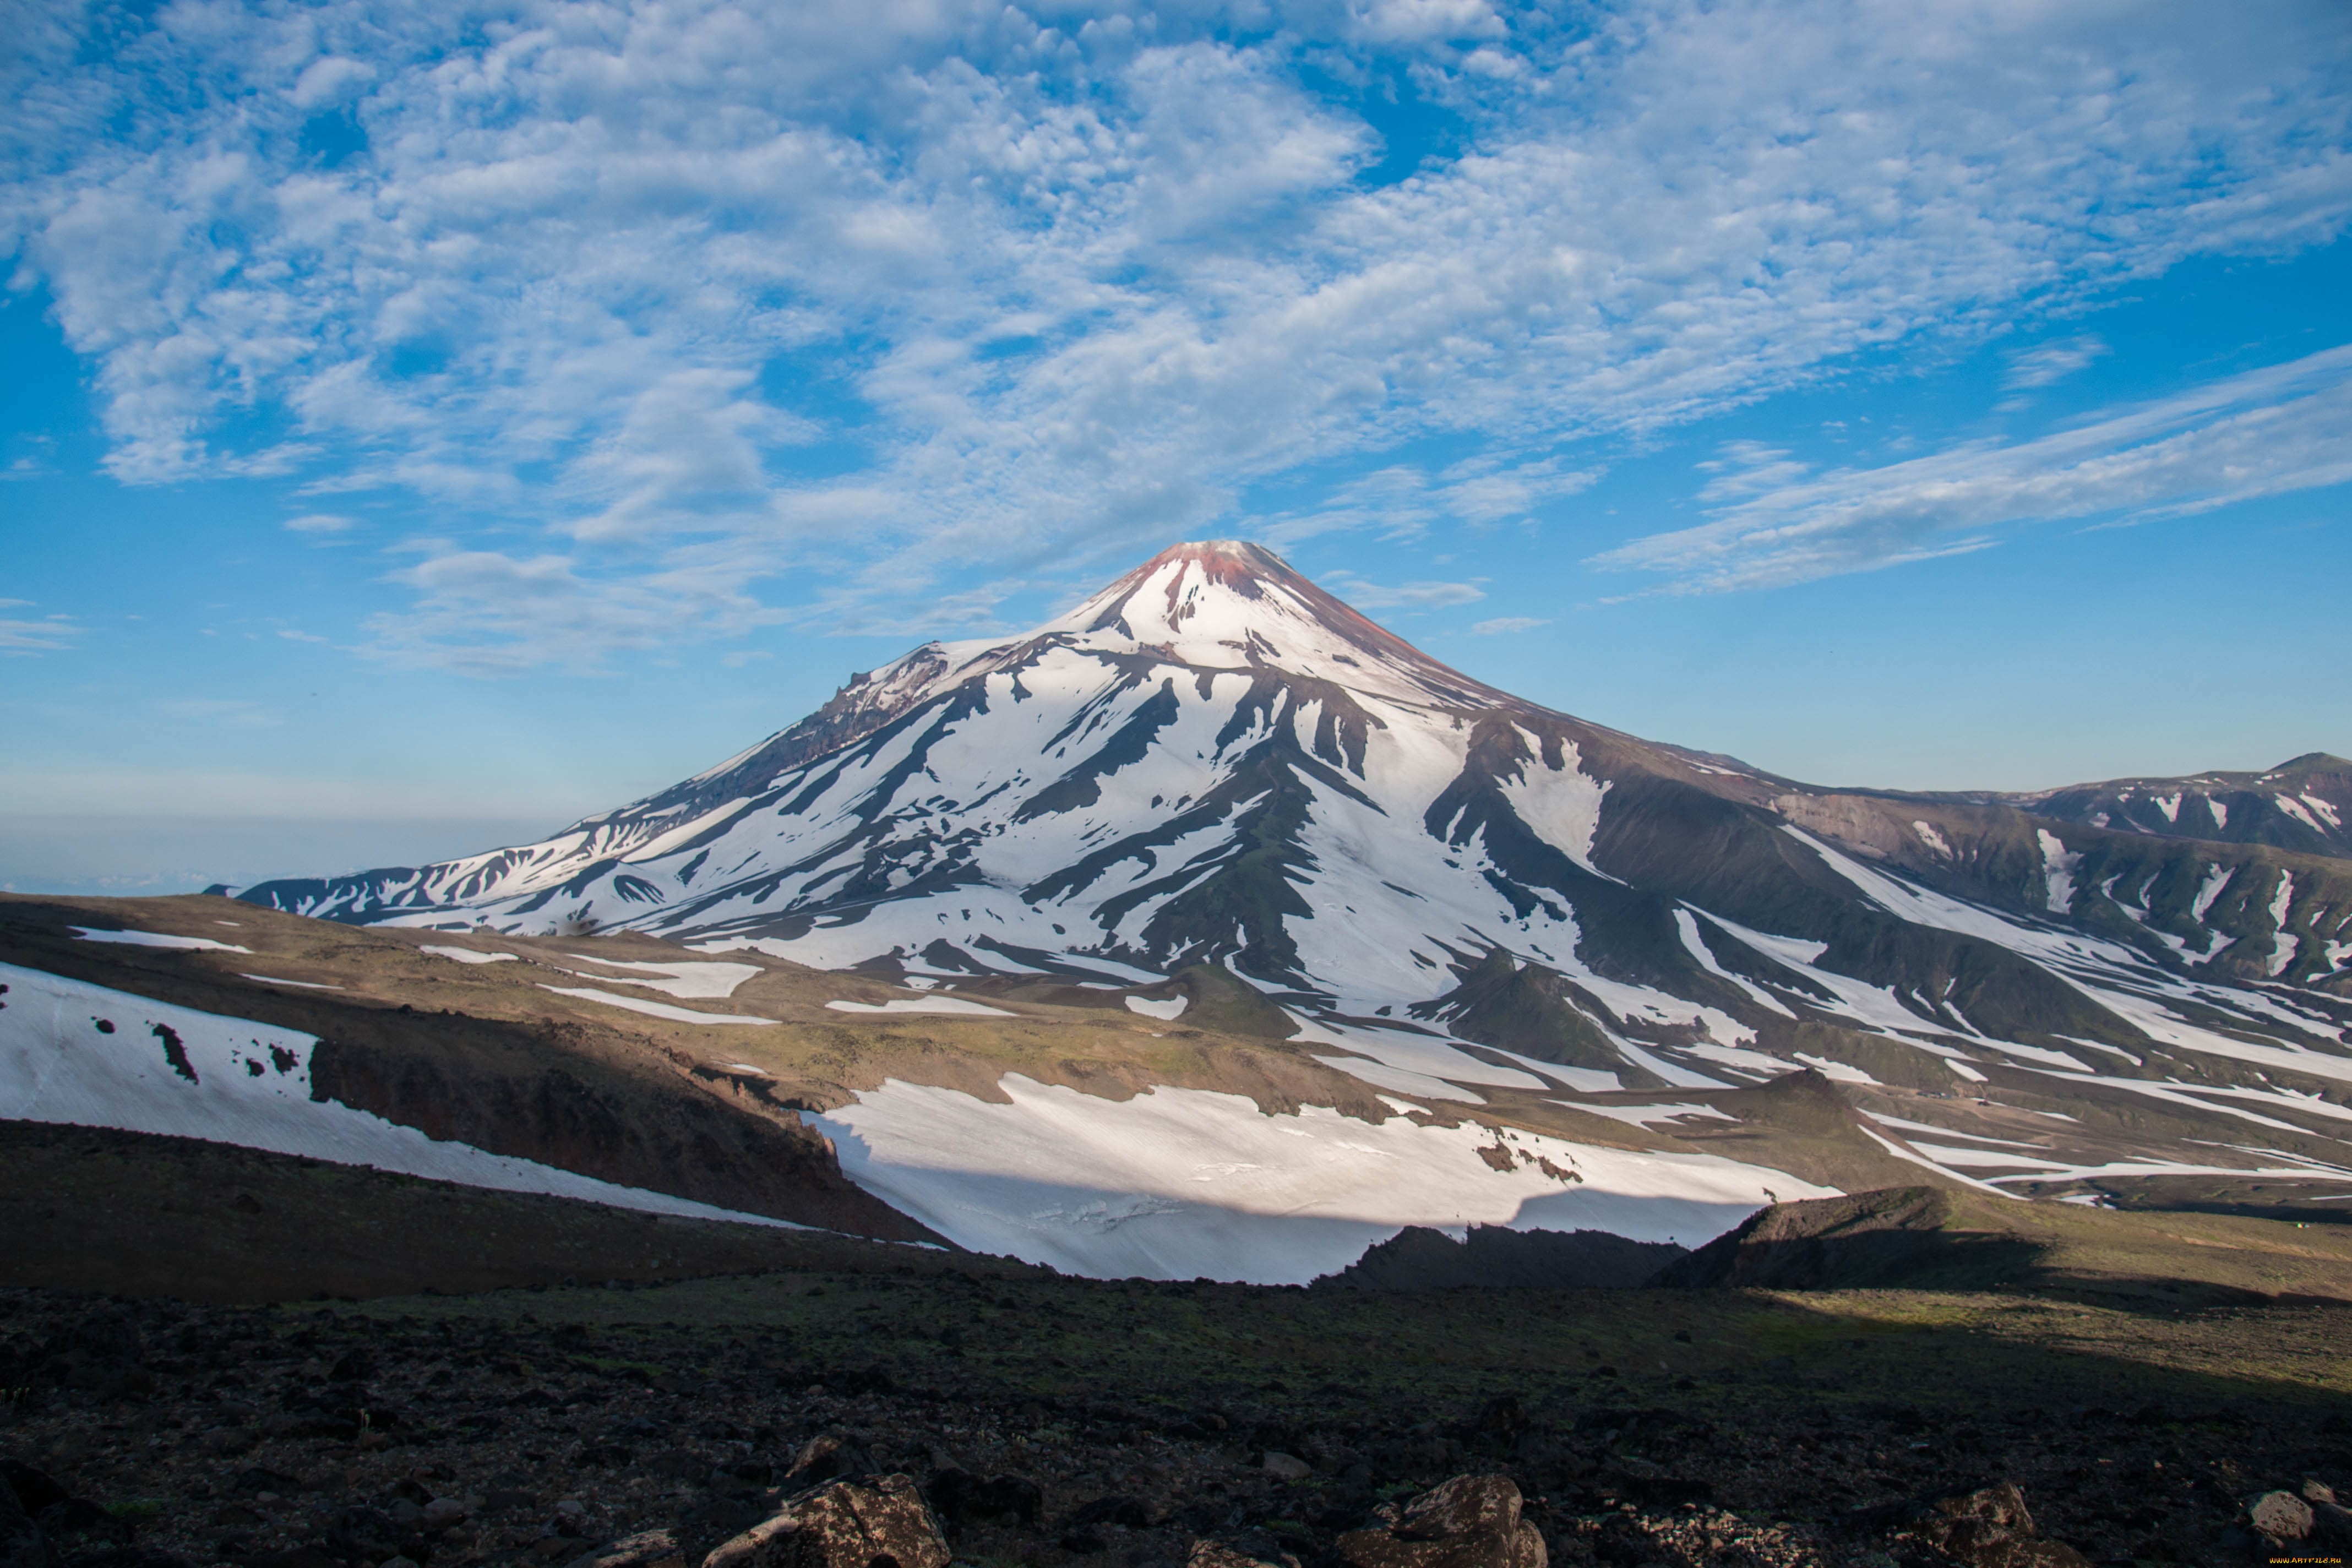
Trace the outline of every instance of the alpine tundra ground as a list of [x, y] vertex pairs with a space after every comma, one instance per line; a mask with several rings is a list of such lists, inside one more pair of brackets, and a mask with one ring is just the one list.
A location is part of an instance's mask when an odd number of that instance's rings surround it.
[[1942, 1562], [1914, 1533], [1918, 1499], [2002, 1480], [2021, 1487], [2042, 1536], [2102, 1564], [2263, 1562], [2278, 1547], [2243, 1527], [2257, 1498], [2352, 1488], [2352, 1305], [2312, 1300], [2182, 1308], [2143, 1298], [2010, 1292], [1471, 1289], [1399, 1293], [1075, 1279], [880, 1247], [844, 1266], [623, 1288], [590, 1286], [243, 1308], [21, 1289], [0, 1293], [8, 1400], [0, 1451], [39, 1473], [53, 1532], [79, 1563], [249, 1565], [562, 1563], [638, 1531], [668, 1529], [687, 1563], [761, 1517], [782, 1492], [829, 1474], [903, 1470], [925, 1484], [967, 1564], [1176, 1565], [1200, 1538], [1313, 1567], [1378, 1503], [1466, 1470], [1510, 1473], [1559, 1562], [1876, 1564]]

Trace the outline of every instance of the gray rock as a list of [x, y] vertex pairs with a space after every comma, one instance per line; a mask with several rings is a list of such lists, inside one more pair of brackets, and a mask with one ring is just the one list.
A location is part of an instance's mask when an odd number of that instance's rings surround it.
[[1548, 1552], [1539, 1531], [1521, 1518], [1521, 1495], [1507, 1476], [1464, 1476], [1454, 1479], [1412, 1500], [1383, 1526], [1344, 1533], [1337, 1542], [1339, 1555], [1354, 1568], [1548, 1568]]
[[657, 1528], [617, 1540], [575, 1560], [576, 1568], [685, 1568], [685, 1560], [671, 1531]]
[[782, 1483], [787, 1489], [797, 1489], [836, 1479], [855, 1479], [869, 1475], [874, 1468], [871, 1458], [862, 1447], [830, 1435], [822, 1435], [808, 1441], [798, 1452]]
[[1285, 1452], [1269, 1450], [1264, 1456], [1262, 1467], [1265, 1473], [1283, 1480], [1297, 1480], [1306, 1479], [1313, 1473], [1312, 1467], [1300, 1458]]
[[2006, 1482], [1935, 1502], [1919, 1533], [1932, 1545], [1968, 1568], [2091, 1568], [2086, 1559], [2064, 1543], [2036, 1540], [2034, 1524], [2021, 1490], [2012, 1483]]
[[474, 1500], [444, 1497], [436, 1499], [423, 1507], [419, 1521], [426, 1530], [439, 1530], [447, 1528], [465, 1520], [469, 1515]]
[[2313, 1506], [2302, 1498], [2284, 1490], [2274, 1490], [2259, 1496], [2248, 1508], [2246, 1518], [2253, 1530], [2273, 1542], [2301, 1541], [2311, 1535], [2315, 1520]]
[[717, 1548], [704, 1560], [703, 1568], [946, 1568], [951, 1555], [939, 1525], [910, 1477], [896, 1473], [873, 1482], [835, 1481], [791, 1500], [779, 1513]]
[[1282, 1563], [1276, 1563], [1251, 1557], [1223, 1543], [1207, 1540], [1195, 1540], [1190, 1551], [1186, 1568], [1298, 1568], [1297, 1559], [1285, 1554]]

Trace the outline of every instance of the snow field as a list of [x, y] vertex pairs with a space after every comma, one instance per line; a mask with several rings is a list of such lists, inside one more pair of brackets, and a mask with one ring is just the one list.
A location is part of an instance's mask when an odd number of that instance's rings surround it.
[[759, 965], [718, 962], [648, 963], [612, 961], [582, 954], [566, 954], [575, 960], [611, 969], [633, 971], [648, 976], [645, 978], [573, 971], [585, 978], [646, 986], [682, 999], [714, 999], [730, 997], [742, 983], [764, 972]]
[[[1311, 1105], [1294, 1115], [1267, 1116], [1244, 1096], [1160, 1087], [1118, 1102], [1007, 1074], [998, 1084], [1010, 1104], [893, 1079], [848, 1106], [803, 1119], [836, 1141], [843, 1170], [859, 1185], [961, 1244], [1097, 1278], [1207, 1279], [1297, 1284], [1342, 1268], [1407, 1225], [1459, 1230], [1479, 1223], [1528, 1230], [1601, 1229], [1638, 1239], [1702, 1245], [1769, 1202], [1835, 1194], [1783, 1173], [1707, 1155], [1632, 1153], [1476, 1125], [1434, 1128], [1401, 1116], [1370, 1124]], [[1514, 1156], [1509, 1172], [1493, 1170], [1476, 1151], [1499, 1145]], [[1567, 1182], [1542, 1171], [1539, 1159], [1581, 1178]]]
[[0, 1117], [194, 1138], [505, 1191], [549, 1194], [647, 1212], [785, 1226], [785, 1223], [597, 1180], [550, 1166], [430, 1138], [421, 1131], [343, 1105], [312, 1100], [309, 1060], [317, 1037], [239, 1018], [205, 1013], [0, 963]]
[[961, 998], [940, 996], [892, 999], [877, 1005], [846, 1000], [829, 1000], [824, 1005], [829, 1009], [846, 1013], [866, 1014], [966, 1016], [1009, 1017], [1017, 1016], [1010, 1012]]
[[110, 931], [76, 926], [72, 928], [80, 940], [173, 950], [222, 952], [248, 953], [249, 948], [205, 938], [195, 938], [131, 930]]
[[656, 1002], [645, 998], [610, 993], [585, 987], [566, 987], [542, 984], [541, 987], [561, 995], [601, 1003], [611, 1006], [671, 1021], [694, 1024], [747, 1026], [774, 1026], [780, 1021], [758, 1016], [708, 1013]]

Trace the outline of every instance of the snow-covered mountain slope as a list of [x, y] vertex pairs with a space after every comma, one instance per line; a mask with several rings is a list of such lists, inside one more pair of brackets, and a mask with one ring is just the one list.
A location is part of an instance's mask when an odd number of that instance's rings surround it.
[[651, 1213], [784, 1226], [790, 1222], [719, 1208], [444, 1140], [313, 1094], [311, 1073], [317, 1037], [247, 1019], [207, 1013], [0, 962], [0, 1118], [184, 1136], [505, 1191], [548, 1194]]
[[2226, 772], [2170, 778], [2136, 778], [2080, 784], [2031, 794], [1974, 797], [2058, 819], [2123, 831], [2243, 844], [2263, 844], [2307, 854], [2352, 858], [2352, 760], [2313, 752], [2261, 773]]
[[971, 1247], [1085, 1274], [1300, 1284], [1343, 1270], [1408, 1225], [1461, 1233], [1473, 1225], [1569, 1232], [1584, 1228], [1692, 1247], [1731, 1229], [1767, 1204], [1833, 1193], [1783, 1172], [1708, 1154], [1630, 1152], [1488, 1128], [1473, 1121], [1440, 1126], [1401, 1110], [1371, 1125], [1320, 1106], [1268, 1117], [1245, 1097], [1164, 1087], [1117, 1102], [1007, 1074], [999, 1104], [950, 1089], [895, 1082], [813, 1122], [836, 1142], [845, 1173], [938, 1232]]
[[[1852, 1083], [1907, 1084], [1925, 1093], [2042, 1097], [2058, 1117], [2173, 1115], [2270, 1151], [2286, 1145], [2336, 1169], [2352, 1081], [2352, 866], [2273, 848], [2105, 829], [1985, 801], [1825, 791], [1587, 723], [1486, 687], [1418, 653], [1252, 545], [1176, 546], [1049, 625], [1010, 641], [929, 645], [851, 684], [817, 713], [703, 775], [539, 843], [423, 868], [247, 889], [246, 900], [338, 921], [529, 932], [613, 928], [900, 977], [1059, 976], [1082, 984], [1139, 986], [1194, 965], [1244, 976], [1322, 1060], [1400, 1094], [1727, 1089], [1811, 1065]], [[1973, 1183], [2024, 1184], [2040, 1170], [2116, 1166], [2112, 1147], [1993, 1164], [1918, 1152], [1896, 1129], [1889, 1146]]]

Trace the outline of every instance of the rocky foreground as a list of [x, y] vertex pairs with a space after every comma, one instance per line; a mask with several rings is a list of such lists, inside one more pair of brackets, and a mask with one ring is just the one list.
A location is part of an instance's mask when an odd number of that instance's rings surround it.
[[[2066, 1405], [2084, 1370], [1983, 1348], [1980, 1370], [1950, 1363], [1964, 1338], [1856, 1341], [1686, 1377], [1594, 1361], [1630, 1354], [1627, 1322], [1702, 1352], [1647, 1292], [1585, 1292], [1612, 1310], [1585, 1334], [1574, 1302], [1545, 1334], [1564, 1352], [1546, 1382], [1519, 1361], [1468, 1384], [1318, 1383], [1238, 1343], [1198, 1367], [1126, 1358], [1156, 1323], [1202, 1311], [1196, 1287], [1009, 1283], [950, 1270], [931, 1277], [811, 1276], [755, 1281], [799, 1317], [696, 1324], [648, 1315], [698, 1308], [667, 1290], [520, 1293], [356, 1307], [201, 1307], [32, 1290], [2, 1294], [5, 1568], [1544, 1568], [1545, 1563], [1935, 1564], [2210, 1563], [2340, 1555], [2352, 1531], [2332, 1488], [2352, 1486], [2352, 1423], [2339, 1404], [2231, 1399], [2250, 1384], [2107, 1368], [2110, 1400]], [[1349, 1332], [1368, 1370], [1385, 1357], [1364, 1295], [1262, 1290], [1213, 1305], [1268, 1328]], [[1533, 1318], [1535, 1293], [1456, 1291], [1399, 1301], [1398, 1351], [1433, 1322]], [[1883, 1396], [1884, 1383], [1823, 1372], [1891, 1348], [1917, 1362], [1927, 1404]], [[2308, 1336], [2307, 1318], [2261, 1331]]]

